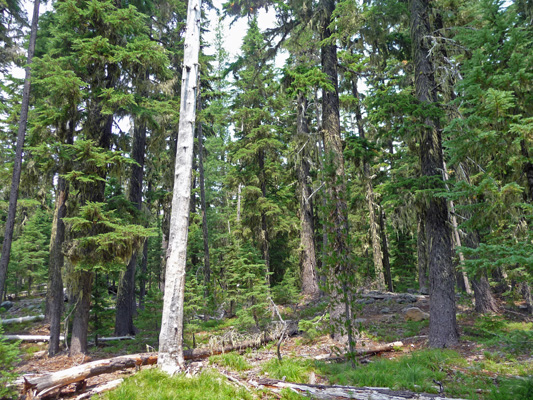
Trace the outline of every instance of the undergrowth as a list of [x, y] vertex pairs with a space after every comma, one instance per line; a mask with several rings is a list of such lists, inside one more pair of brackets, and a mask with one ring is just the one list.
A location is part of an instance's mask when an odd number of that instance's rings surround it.
[[289, 382], [304, 383], [308, 383], [311, 373], [316, 371], [315, 363], [311, 360], [305, 359], [291, 359], [285, 357], [281, 362], [276, 358], [270, 360], [262, 365], [262, 373], [268, 373], [269, 377], [276, 379], [285, 380]]
[[251, 400], [254, 398], [251, 393], [242, 388], [237, 388], [227, 383], [227, 379], [212, 370], [206, 370], [197, 376], [189, 378], [182, 374], [171, 377], [158, 369], [148, 369], [142, 371], [127, 379], [115, 390], [104, 395], [99, 399], [114, 400], [202, 400], [208, 399], [227, 400]]
[[223, 367], [226, 367], [236, 371], [243, 371], [251, 369], [251, 365], [246, 361], [244, 357], [234, 352], [230, 352], [232, 353], [227, 353], [213, 356], [209, 357], [209, 362], [213, 364], [217, 364]]

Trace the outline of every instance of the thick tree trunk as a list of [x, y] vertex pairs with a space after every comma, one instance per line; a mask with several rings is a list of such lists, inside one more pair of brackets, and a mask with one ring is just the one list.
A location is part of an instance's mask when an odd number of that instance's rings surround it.
[[[130, 335], [136, 335], [136, 329], [133, 323], [133, 318], [135, 311], [135, 274], [137, 263], [137, 251], [134, 251], [125, 271], [121, 273], [118, 288], [115, 321], [115, 328], [114, 333], [117, 336]], [[145, 119], [137, 117], [134, 122], [134, 133], [131, 158], [138, 164], [132, 164], [131, 169], [130, 182], [128, 198], [140, 212], [142, 205], [142, 186], [143, 182], [146, 136], [147, 128]]]
[[[430, 281], [430, 314], [429, 343], [430, 347], [448, 347], [457, 343], [459, 335], [456, 322], [455, 295], [454, 287], [455, 277], [452, 260], [452, 243], [451, 232], [448, 222], [448, 207], [445, 199], [431, 196], [426, 209], [425, 221], [428, 249], [428, 261]], [[437, 101], [433, 66], [430, 61], [428, 47], [426, 38], [430, 33], [429, 15], [430, 11], [429, 0], [410, 0], [410, 32], [414, 52], [416, 96], [421, 106], [430, 106]], [[443, 186], [442, 170], [444, 166], [443, 159], [441, 137], [441, 131], [438, 121], [428, 117], [423, 122], [425, 126], [421, 131], [420, 148], [421, 172], [423, 177], [432, 181], [431, 187]]]
[[308, 123], [306, 115], [307, 107], [307, 100], [303, 94], [299, 92], [297, 102], [297, 135], [300, 139], [300, 143], [305, 143], [299, 155], [300, 159], [298, 165], [298, 179], [301, 192], [300, 199], [300, 259], [302, 294], [311, 298], [315, 298], [319, 295], [319, 291], [316, 267], [316, 251], [314, 237], [314, 222], [312, 192], [309, 182], [310, 178], [310, 166], [308, 160], [308, 155], [307, 146], [309, 142], [309, 132]]
[[82, 353], [87, 353], [88, 347], [87, 341], [88, 333], [92, 286], [95, 273], [86, 271], [78, 271], [74, 273], [75, 275], [76, 284], [71, 296], [71, 302], [74, 306], [72, 333], [70, 348], [70, 356]]
[[321, 3], [323, 7], [321, 25], [321, 37], [324, 42], [321, 48], [321, 58], [322, 70], [328, 79], [332, 89], [324, 88], [322, 94], [322, 125], [324, 136], [324, 146], [326, 162], [326, 179], [327, 191], [329, 196], [327, 208], [328, 228], [328, 246], [326, 260], [326, 267], [330, 272], [328, 277], [331, 281], [329, 282], [332, 302], [330, 316], [334, 337], [339, 338], [347, 336], [350, 352], [353, 352], [353, 330], [351, 316], [351, 299], [349, 283], [353, 272], [348, 259], [349, 250], [348, 245], [348, 217], [346, 195], [344, 160], [340, 126], [337, 63], [337, 51], [335, 42], [329, 44], [332, 34], [329, 27], [335, 7], [335, 0], [323, 0]]
[[9, 262], [15, 222], [22, 165], [22, 156], [26, 131], [29, 107], [31, 83], [31, 64], [35, 49], [38, 25], [40, 0], [35, 0], [34, 4], [29, 45], [25, 73], [25, 77], [17, 137], [12, 178], [9, 197], [8, 213], [5, 225], [4, 238], [2, 246], [2, 251], [0, 259], [0, 300], [4, 297], [4, 292], [6, 285], [7, 270]]
[[475, 311], [482, 314], [491, 313], [496, 313], [499, 311], [497, 303], [493, 295], [492, 294], [491, 289], [486, 273], [481, 273], [475, 278], [471, 280], [473, 285], [475, 300]]
[[[211, 277], [210, 258], [208, 234], [207, 215], [204, 168], [203, 155], [204, 151], [203, 140], [203, 130], [201, 121], [198, 122], [197, 133], [198, 140], [199, 172], [200, 196], [202, 215], [202, 230], [204, 250], [204, 265], [203, 272], [204, 270], [205, 294], [206, 297], [211, 294]], [[199, 82], [198, 99], [198, 112], [201, 112], [201, 97], [200, 84]], [[199, 78], [198, 77], [200, 83], [200, 76]]]
[[182, 77], [180, 116], [178, 141], [176, 159], [169, 246], [170, 248], [167, 264], [162, 323], [159, 341], [159, 354], [158, 365], [166, 372], [173, 375], [184, 367], [184, 362], [182, 345], [183, 337], [183, 314], [189, 216], [194, 139], [194, 131], [196, 112], [196, 95], [199, 66], [198, 61], [200, 42], [201, 0], [189, 0], [184, 48], [184, 63]]
[[417, 256], [418, 270], [419, 292], [422, 294], [429, 294], [428, 262], [427, 245], [427, 239], [425, 227], [425, 217], [422, 211], [418, 218], [417, 231]]

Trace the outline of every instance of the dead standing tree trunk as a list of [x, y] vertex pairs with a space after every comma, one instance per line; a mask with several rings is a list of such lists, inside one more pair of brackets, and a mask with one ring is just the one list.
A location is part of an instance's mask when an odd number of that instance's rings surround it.
[[4, 238], [2, 248], [2, 253], [0, 259], [0, 302], [3, 297], [7, 274], [7, 270], [9, 262], [15, 221], [22, 164], [22, 155], [26, 131], [29, 107], [30, 92], [31, 86], [30, 80], [31, 76], [31, 64], [35, 49], [39, 15], [40, 0], [35, 0], [34, 5], [30, 37], [25, 74], [25, 78], [16, 145], [12, 179], [9, 198], [8, 215], [6, 220]]
[[199, 67], [198, 61], [200, 44], [201, 0], [190, 0], [188, 4], [187, 20], [184, 47], [184, 61], [182, 79], [179, 131], [177, 146], [169, 241], [169, 248], [165, 279], [165, 286], [162, 322], [159, 340], [159, 353], [158, 364], [162, 370], [172, 375], [183, 368], [184, 362], [182, 341], [185, 276], [190, 204], [195, 122], [196, 116], [196, 107], [197, 83]]

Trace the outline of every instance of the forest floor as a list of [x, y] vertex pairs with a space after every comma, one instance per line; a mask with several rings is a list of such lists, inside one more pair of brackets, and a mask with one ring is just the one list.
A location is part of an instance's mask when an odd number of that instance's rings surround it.
[[[283, 341], [280, 348], [283, 361], [279, 363], [276, 343], [271, 343], [259, 348], [213, 356], [208, 359], [188, 361], [187, 375], [200, 377], [206, 369], [215, 369], [235, 381], [227, 383], [249, 393], [229, 394], [227, 398], [244, 398], [253, 392], [253, 388], [242, 389], [250, 382], [267, 377], [300, 383], [387, 387], [434, 393], [444, 392], [447, 397], [475, 399], [533, 399], [533, 319], [520, 307], [520, 303], [500, 300], [501, 314], [482, 317], [474, 313], [471, 299], [466, 296], [458, 298], [458, 320], [461, 336], [459, 344], [454, 349], [442, 351], [427, 350], [428, 320], [406, 321], [405, 308], [416, 307], [423, 312], [429, 312], [428, 296], [388, 295], [374, 297], [370, 294], [359, 300], [355, 322], [358, 329], [357, 348], [372, 348], [380, 344], [400, 341], [404, 344], [386, 352], [358, 357], [355, 370], [342, 356], [344, 349], [324, 332], [327, 326], [326, 301], [279, 307], [284, 319], [300, 320], [300, 333]], [[66, 352], [52, 358], [47, 357], [47, 343], [22, 343], [20, 347], [22, 356], [16, 371], [21, 375], [42, 374], [62, 370], [89, 361], [156, 350], [161, 315], [159, 299], [151, 299], [135, 320], [139, 331], [135, 339], [92, 345], [88, 356], [68, 357]], [[191, 321], [185, 335], [185, 345], [213, 346], [223, 339], [237, 341], [250, 335], [239, 331], [234, 319]], [[44, 300], [40, 298], [16, 300], [12, 309], [0, 315], [4, 319], [41, 314]], [[6, 334], [49, 335], [48, 327], [41, 322], [26, 322], [3, 326]], [[99, 313], [98, 326], [92, 335], [111, 336], [115, 311], [103, 306]], [[88, 387], [137, 373], [132, 369], [96, 376], [87, 380]], [[50, 398], [77, 398], [76, 385], [72, 384], [50, 394]], [[145, 396], [141, 394], [137, 397], [127, 394], [127, 384], [123, 384], [126, 388], [118, 395], [108, 394], [109, 399], [142, 398], [169, 398], [162, 395]], [[251, 398], [298, 398], [284, 392], [276, 395], [254, 392]], [[192, 396], [186, 398], [210, 399], [205, 393], [199, 397]], [[143, 385], [133, 381], [133, 391]]]

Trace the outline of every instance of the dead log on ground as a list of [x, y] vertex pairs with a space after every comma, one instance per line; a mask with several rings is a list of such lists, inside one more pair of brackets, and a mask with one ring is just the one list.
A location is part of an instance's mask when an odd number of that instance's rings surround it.
[[[256, 382], [249, 382], [258, 388], [265, 388], [277, 393], [284, 389], [288, 389], [300, 394], [314, 399], [327, 400], [341, 400], [345, 399], [368, 400], [453, 400], [442, 395], [420, 393], [416, 393], [408, 391], [394, 391], [387, 388], [363, 387], [359, 387], [335, 385], [322, 385], [300, 384], [293, 383], [272, 379], [261, 379]], [[463, 399], [453, 399], [457, 400]]]
[[97, 385], [91, 388], [82, 394], [76, 397], [75, 400], [79, 400], [86, 399], [90, 398], [95, 395], [98, 394], [115, 389], [117, 387], [122, 383], [124, 379], [120, 378], [100, 385]]
[[6, 325], [15, 323], [19, 323], [35, 321], [43, 320], [45, 316], [43, 315], [39, 315], [35, 316], [28, 316], [16, 318], [0, 320], [1, 325]]
[[[50, 336], [48, 335], [3, 335], [2, 337], [7, 340], [12, 341], [34, 342], [45, 342], [50, 340]], [[60, 340], [64, 340], [64, 336], [60, 336]]]
[[[32, 391], [37, 398], [53, 390], [69, 384], [85, 380], [91, 377], [123, 369], [137, 367], [144, 365], [151, 365], [157, 363], [157, 353], [142, 353], [138, 354], [122, 356], [109, 359], [94, 361], [64, 370], [38, 377], [24, 378], [23, 394]], [[259, 346], [274, 340], [278, 340], [279, 334], [274, 329], [271, 334], [265, 333], [256, 339], [212, 348], [201, 348], [183, 351], [185, 360], [204, 358], [214, 355], [227, 352], [244, 350], [248, 348]], [[288, 334], [293, 334], [297, 333], [297, 324], [292, 324]]]
[[98, 360], [35, 378], [24, 378], [23, 395], [31, 391], [36, 399], [53, 389], [58, 388], [73, 383], [85, 380], [91, 377], [128, 368], [139, 367], [143, 365], [154, 365], [157, 361], [157, 353], [146, 353], [142, 354], [138, 354], [122, 356], [104, 360]]
[[[403, 343], [400, 341], [396, 341], [398, 342], [393, 342], [385, 344], [372, 347], [368, 347], [358, 348], [355, 351], [355, 356], [361, 356], [366, 355], [377, 354], [382, 352], [391, 351], [396, 348], [403, 347]], [[345, 357], [342, 356], [334, 357], [325, 356], [325, 355], [323, 356], [319, 356], [315, 357], [316, 360], [331, 361], [339, 361], [344, 359]]]

